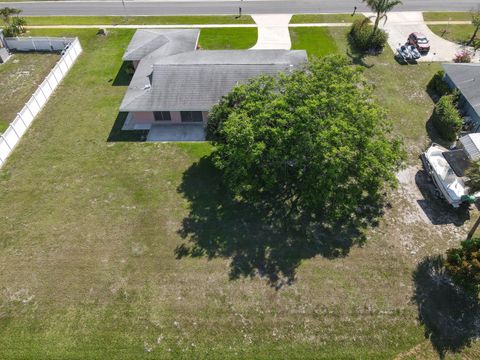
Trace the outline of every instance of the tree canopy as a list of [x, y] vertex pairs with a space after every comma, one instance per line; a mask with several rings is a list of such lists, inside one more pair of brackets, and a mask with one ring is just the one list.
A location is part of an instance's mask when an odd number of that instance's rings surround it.
[[10, 37], [15, 37], [20, 35], [25, 32], [25, 27], [26, 23], [26, 19], [18, 16], [23, 10], [12, 8], [6, 7], [0, 9], [0, 17], [4, 23], [5, 26], [3, 28], [5, 36]]
[[447, 257], [445, 261], [445, 266], [447, 273], [451, 276], [455, 283], [469, 291], [474, 293], [478, 293], [480, 286], [480, 238], [472, 238], [461, 242], [460, 248], [452, 248], [447, 251]]
[[213, 161], [216, 167], [222, 171], [224, 183], [235, 199], [264, 207], [266, 211], [290, 226], [316, 223], [331, 229], [337, 226], [356, 225], [366, 225], [382, 205], [384, 189], [397, 183], [395, 173], [404, 158], [400, 140], [390, 133], [390, 126], [383, 109], [372, 100], [372, 90], [365, 80], [361, 68], [352, 65], [346, 57], [334, 56], [311, 60], [305, 67], [279, 76], [263, 76], [242, 85], [237, 86], [212, 109], [207, 127], [207, 138], [214, 143]]

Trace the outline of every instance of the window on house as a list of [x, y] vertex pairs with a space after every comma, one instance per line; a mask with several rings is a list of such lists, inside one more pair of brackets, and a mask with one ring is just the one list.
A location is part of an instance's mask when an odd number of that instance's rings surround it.
[[169, 111], [160, 111], [158, 112], [154, 112], [154, 117], [155, 121], [171, 121], [171, 116]]
[[181, 118], [182, 122], [202, 122], [203, 120], [203, 116], [201, 111], [182, 111], [181, 114]]

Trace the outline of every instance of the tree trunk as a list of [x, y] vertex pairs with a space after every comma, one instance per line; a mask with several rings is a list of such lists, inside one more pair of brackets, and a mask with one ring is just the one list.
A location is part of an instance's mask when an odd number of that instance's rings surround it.
[[479, 25], [477, 25], [473, 34], [469, 41], [468, 40], [467, 45], [471, 45], [475, 39], [477, 34], [480, 27], [480, 23]]
[[372, 34], [375, 34], [376, 30], [377, 31], [381, 17], [380, 19], [380, 12], [377, 12], [377, 13]]
[[467, 240], [470, 240], [472, 238], [480, 224], [480, 216], [479, 216], [476, 221], [472, 228], [469, 232], [467, 236]]

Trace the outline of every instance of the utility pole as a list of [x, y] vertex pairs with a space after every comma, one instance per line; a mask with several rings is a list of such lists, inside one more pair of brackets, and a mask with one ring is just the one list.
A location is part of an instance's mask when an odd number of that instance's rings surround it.
[[126, 7], [125, 0], [122, 0], [122, 4], [125, 14], [125, 23], [128, 23], [128, 15]]

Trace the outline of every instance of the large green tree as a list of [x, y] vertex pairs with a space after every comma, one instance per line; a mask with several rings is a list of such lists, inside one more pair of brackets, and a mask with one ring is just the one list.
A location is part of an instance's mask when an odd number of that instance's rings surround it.
[[373, 35], [377, 30], [380, 22], [383, 18], [387, 22], [387, 13], [392, 10], [396, 6], [402, 4], [402, 1], [398, 0], [361, 0], [366, 3], [371, 10], [376, 13], [376, 16], [373, 29]]
[[289, 223], [317, 223], [329, 226], [336, 224], [364, 224], [382, 202], [384, 189], [396, 183], [395, 171], [399, 168], [403, 154], [398, 136], [390, 134], [390, 127], [383, 110], [372, 99], [372, 91], [362, 74], [362, 68], [353, 65], [346, 57], [337, 56], [311, 60], [306, 67], [276, 77], [264, 76], [253, 80], [246, 84], [237, 86], [212, 109], [207, 127], [207, 136], [214, 144], [213, 161], [223, 173], [224, 182], [235, 199], [266, 206], [266, 210]]
[[461, 246], [458, 248], [452, 248], [447, 251], [447, 256], [445, 260], [445, 267], [447, 272], [458, 285], [473, 293], [478, 293], [480, 286], [480, 238], [472, 238], [461, 242]]

